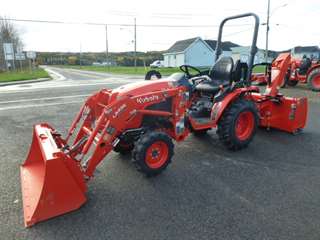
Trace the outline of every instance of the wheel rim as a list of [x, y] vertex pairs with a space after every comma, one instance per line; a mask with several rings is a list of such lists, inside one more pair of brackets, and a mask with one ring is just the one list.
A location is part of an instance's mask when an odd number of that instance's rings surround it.
[[243, 141], [248, 139], [251, 135], [253, 131], [255, 122], [253, 113], [249, 111], [245, 111], [245, 112], [240, 113], [236, 121], [235, 130], [236, 135], [239, 140]]
[[318, 89], [320, 89], [320, 74], [318, 74], [315, 76], [314, 77], [312, 81], [314, 87]]
[[156, 141], [158, 142], [154, 142], [148, 149], [146, 153], [146, 163], [150, 168], [155, 169], [159, 168], [163, 166], [167, 160], [169, 151], [168, 152], [168, 148], [167, 144], [161, 141]]

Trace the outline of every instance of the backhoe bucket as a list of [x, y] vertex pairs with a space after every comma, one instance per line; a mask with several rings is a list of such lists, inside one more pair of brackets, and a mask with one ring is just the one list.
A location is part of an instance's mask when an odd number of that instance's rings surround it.
[[31, 149], [25, 162], [21, 167], [21, 181], [24, 216], [24, 221], [26, 228], [36, 223], [77, 209], [86, 202], [85, 190], [86, 192], [86, 186], [78, 163], [62, 152], [57, 145], [56, 139], [60, 136], [54, 137], [53, 134], [54, 129], [46, 124], [42, 124], [34, 126], [33, 139]]

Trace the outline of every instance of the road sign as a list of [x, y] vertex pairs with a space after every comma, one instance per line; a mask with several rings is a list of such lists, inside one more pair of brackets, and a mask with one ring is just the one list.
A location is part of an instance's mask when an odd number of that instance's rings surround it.
[[3, 43], [4, 54], [5, 60], [14, 60], [14, 55], [13, 44], [11, 43]]
[[28, 51], [27, 54], [27, 58], [31, 59], [35, 59], [36, 57], [36, 52], [32, 51]]
[[26, 58], [25, 59], [25, 54], [22, 52], [17, 52], [15, 55], [15, 59], [18, 60], [25, 60]]
[[18, 46], [16, 49], [15, 59], [18, 60], [22, 61], [20, 60], [25, 60], [25, 53], [24, 55], [23, 50], [21, 46]]

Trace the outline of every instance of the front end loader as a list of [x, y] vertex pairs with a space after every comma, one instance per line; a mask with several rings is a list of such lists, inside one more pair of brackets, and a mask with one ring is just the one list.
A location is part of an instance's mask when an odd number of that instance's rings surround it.
[[[170, 163], [174, 152], [173, 140], [177, 142], [183, 141], [190, 133], [201, 135], [215, 127], [221, 141], [228, 149], [237, 150], [248, 146], [252, 140], [258, 126], [269, 128], [275, 128], [294, 133], [305, 127], [307, 115], [307, 100], [303, 98], [288, 98], [279, 93], [279, 85], [288, 69], [288, 56], [283, 54], [273, 63], [268, 85], [265, 93], [260, 93], [258, 87], [251, 85], [251, 74], [254, 56], [257, 50], [256, 45], [259, 23], [259, 19], [255, 14], [249, 13], [226, 18], [222, 21], [219, 32], [214, 65], [209, 72], [203, 72], [191, 66], [181, 66], [182, 73], [177, 73], [166, 79], [133, 83], [114, 89], [103, 89], [87, 99], [72, 123], [65, 138], [48, 123], [34, 125], [32, 145], [28, 156], [21, 168], [21, 183], [25, 226], [29, 227], [38, 222], [78, 209], [86, 202], [87, 182], [93, 178], [96, 167], [112, 150], [121, 153], [132, 152], [132, 162], [138, 170], [148, 176], [154, 176], [165, 170]], [[248, 66], [238, 63], [234, 64], [231, 58], [221, 57], [221, 41], [223, 26], [227, 21], [245, 17], [253, 17], [255, 21], [254, 32]], [[191, 75], [190, 70], [199, 72]]]

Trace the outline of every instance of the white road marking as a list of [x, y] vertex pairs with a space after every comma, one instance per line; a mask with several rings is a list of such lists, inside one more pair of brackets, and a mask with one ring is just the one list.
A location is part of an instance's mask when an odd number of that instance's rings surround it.
[[137, 75], [119, 74], [114, 74], [106, 72], [100, 72], [96, 71], [84, 70], [69, 68], [54, 68], [57, 70], [62, 70], [63, 72], [79, 74], [86, 74], [89, 76], [96, 75], [94, 76], [99, 76], [104, 78], [109, 77], [116, 77], [122, 79], [142, 79], [145, 77], [142, 75]]
[[0, 102], [0, 104], [17, 103], [24, 102], [37, 101], [48, 100], [61, 99], [70, 98], [83, 97], [87, 97], [91, 95], [89, 94], [85, 94], [83, 95], [78, 95], [64, 96], [52, 97], [40, 98], [24, 99], [14, 100], [8, 101], [4, 101]]
[[66, 78], [61, 74], [57, 72], [50, 68], [44, 67], [43, 67], [45, 71], [47, 71], [52, 78], [56, 80], [65, 80]]
[[[88, 77], [90, 80], [90, 78], [101, 79], [101, 76], [98, 76], [90, 73], [89, 75], [89, 73], [85, 73], [72, 70], [68, 70], [69, 74], [71, 72], [73, 74], [75, 74], [81, 76]], [[107, 77], [105, 76], [104, 76], [102, 77]]]
[[44, 107], [48, 106], [65, 105], [79, 103], [84, 101], [69, 101], [71, 102], [58, 103], [54, 103], [40, 104], [36, 104], [24, 105], [18, 106], [4, 107], [0, 108], [0, 111], [9, 110], [14, 110], [24, 108], [22, 109], [27, 108]]
[[[12, 93], [29, 92], [33, 92], [34, 90], [38, 90], [54, 88], [74, 87], [88, 86], [105, 85], [117, 85], [117, 83], [109, 83], [103, 82], [105, 83], [95, 83], [81, 84], [77, 83], [73, 84], [57, 85], [43, 86], [36, 85], [38, 86], [33, 85], [31, 88], [25, 87], [26, 88], [21, 88], [21, 90], [16, 90], [17, 85], [14, 89], [13, 88], [9, 88], [1, 90], [0, 88], [0, 92], [3, 93]], [[119, 86], [123, 85], [127, 83], [136, 82], [134, 81], [126, 81], [122, 80], [120, 81], [124, 84], [119, 84]]]

